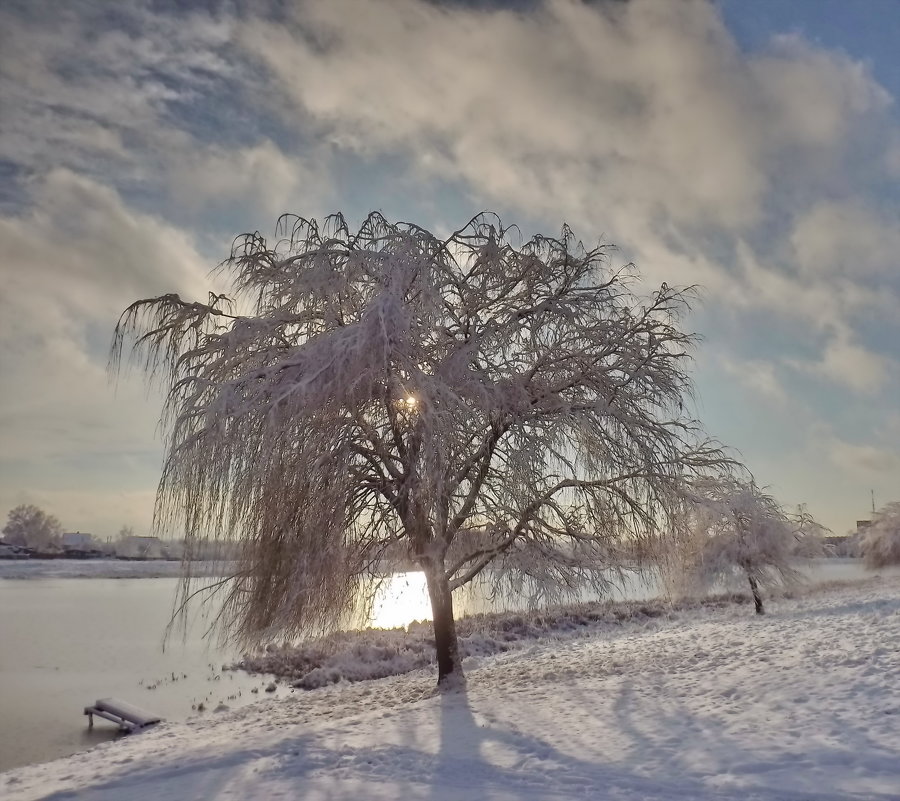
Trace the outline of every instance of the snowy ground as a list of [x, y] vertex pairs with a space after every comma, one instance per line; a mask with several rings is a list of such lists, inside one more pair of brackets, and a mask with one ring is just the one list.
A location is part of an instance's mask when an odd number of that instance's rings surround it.
[[0, 797], [8, 801], [43, 798], [92, 800], [239, 799], [619, 799], [721, 799], [775, 801], [900, 798], [900, 578], [895, 575], [796, 599], [774, 601], [766, 618], [755, 618], [745, 606], [695, 610], [618, 627], [585, 627], [575, 634], [468, 661], [468, 691], [439, 696], [432, 693], [433, 675], [422, 671], [377, 681], [333, 686], [183, 724], [172, 724], [56, 762], [16, 769], [0, 776]]

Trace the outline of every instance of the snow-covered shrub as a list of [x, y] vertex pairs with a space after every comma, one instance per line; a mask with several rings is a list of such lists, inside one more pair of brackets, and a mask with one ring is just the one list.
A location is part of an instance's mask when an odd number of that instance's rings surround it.
[[874, 569], [890, 565], [900, 565], [900, 502], [890, 502], [875, 514], [873, 521], [862, 533], [860, 548], [867, 568]]

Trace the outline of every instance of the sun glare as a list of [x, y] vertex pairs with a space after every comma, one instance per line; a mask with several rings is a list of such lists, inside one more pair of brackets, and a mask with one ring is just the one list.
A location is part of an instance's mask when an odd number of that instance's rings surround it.
[[407, 572], [395, 574], [383, 584], [375, 600], [369, 625], [375, 628], [394, 628], [407, 625], [414, 620], [431, 620], [432, 616], [430, 603], [428, 597], [425, 577], [423, 572]]

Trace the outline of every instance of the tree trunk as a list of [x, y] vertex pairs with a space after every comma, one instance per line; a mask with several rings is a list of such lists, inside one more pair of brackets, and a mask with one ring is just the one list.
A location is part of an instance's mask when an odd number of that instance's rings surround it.
[[438, 667], [438, 687], [445, 687], [458, 683], [464, 679], [459, 652], [459, 647], [455, 624], [450, 586], [443, 564], [437, 560], [424, 558], [421, 562], [424, 570], [433, 613], [433, 626]]
[[748, 574], [748, 579], [755, 605], [756, 614], [760, 615], [764, 615], [764, 607], [757, 580], [753, 576]]

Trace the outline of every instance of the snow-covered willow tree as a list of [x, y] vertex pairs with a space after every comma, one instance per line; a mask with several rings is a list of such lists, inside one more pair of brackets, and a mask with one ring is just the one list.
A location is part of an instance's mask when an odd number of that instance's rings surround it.
[[891, 502], [880, 509], [874, 516], [872, 523], [863, 530], [860, 542], [860, 549], [868, 569], [875, 569], [891, 565], [900, 565], [900, 502]]
[[749, 583], [757, 614], [764, 614], [762, 587], [799, 583], [803, 574], [797, 569], [798, 561], [824, 554], [824, 530], [801, 505], [796, 513], [789, 513], [770, 495], [761, 490], [752, 480], [744, 480], [733, 475], [701, 479], [685, 494], [683, 510], [677, 516], [669, 540], [668, 559], [665, 565], [671, 588], [681, 592], [708, 588], [737, 574]]
[[135, 302], [123, 313], [115, 332], [112, 363], [116, 370], [128, 343], [148, 374], [162, 379], [168, 395], [162, 418], [168, 450], [158, 491], [156, 527], [183, 527], [189, 547], [205, 536], [238, 538], [242, 554], [224, 606], [224, 624], [245, 641], [309, 634], [336, 626], [359, 600], [361, 577], [384, 569], [386, 560], [401, 553], [423, 569], [432, 606], [440, 683], [461, 675], [451, 593], [474, 580], [503, 582], [524, 592], [559, 597], [591, 585], [602, 587], [618, 541], [649, 537], [674, 505], [682, 478], [724, 458], [682, 411], [691, 390], [685, 364], [693, 338], [677, 325], [690, 294], [667, 286], [643, 298], [635, 295], [633, 268], [612, 269], [605, 247], [585, 249], [566, 227], [560, 238], [539, 236], [518, 245], [494, 216], [481, 215], [445, 240], [413, 224], [391, 224], [376, 212], [353, 234], [340, 214], [317, 222], [283, 216], [271, 243], [258, 234], [239, 236], [222, 268], [232, 289], [201, 304], [170, 295]]

